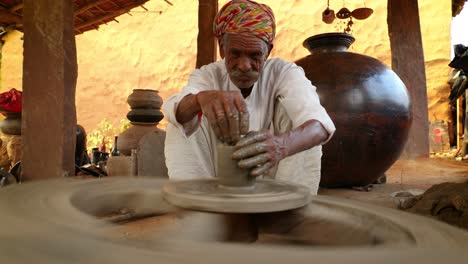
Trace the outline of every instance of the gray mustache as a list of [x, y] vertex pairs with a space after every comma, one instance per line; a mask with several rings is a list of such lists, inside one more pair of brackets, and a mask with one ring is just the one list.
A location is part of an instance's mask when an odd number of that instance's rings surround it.
[[258, 78], [259, 74], [257, 71], [252, 71], [244, 72], [237, 70], [233, 70], [232, 72], [231, 70], [230, 76], [234, 78], [243, 77], [254, 78]]

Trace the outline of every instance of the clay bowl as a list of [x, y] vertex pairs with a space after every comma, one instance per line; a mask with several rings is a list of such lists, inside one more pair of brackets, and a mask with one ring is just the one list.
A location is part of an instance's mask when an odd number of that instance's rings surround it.
[[351, 12], [351, 16], [356, 19], [361, 20], [367, 19], [369, 17], [373, 14], [373, 9], [369, 8], [357, 8]]
[[132, 93], [128, 96], [127, 101], [127, 102], [131, 108], [132, 109], [145, 109], [154, 108], [159, 109], [161, 106], [163, 102], [162, 98], [159, 95], [157, 90], [145, 89], [134, 89]]

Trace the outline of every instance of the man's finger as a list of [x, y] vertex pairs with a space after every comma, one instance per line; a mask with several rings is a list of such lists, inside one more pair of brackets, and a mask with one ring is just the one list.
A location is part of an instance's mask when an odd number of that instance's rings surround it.
[[235, 150], [231, 157], [234, 159], [243, 159], [251, 157], [265, 152], [268, 150], [268, 146], [266, 142], [265, 141], [261, 141], [253, 144], [248, 145], [239, 149]]
[[240, 96], [238, 97], [234, 97], [234, 103], [239, 113], [239, 127], [240, 133], [241, 135], [246, 134], [249, 130], [249, 113], [245, 102]]
[[203, 112], [207, 119], [215, 134], [217, 138], [221, 140], [222, 136], [222, 134], [219, 127], [213, 110], [209, 108], [203, 111]]
[[262, 165], [270, 160], [268, 153], [264, 153], [250, 158], [240, 160], [238, 163], [238, 165], [239, 167], [244, 169], [251, 168]]
[[252, 170], [250, 173], [251, 176], [256, 177], [266, 174], [273, 166], [273, 163], [269, 162], [266, 162], [266, 163]]
[[239, 113], [236, 107], [233, 103], [232, 97], [231, 99], [224, 99], [223, 102], [223, 106], [227, 117], [229, 129], [229, 135], [231, 142], [231, 143], [235, 143], [239, 140], [240, 136], [239, 125]]
[[258, 132], [254, 132], [250, 133], [250, 132], [240, 140], [239, 140], [235, 146], [235, 149], [239, 149], [252, 144], [266, 140], [267, 136], [267, 132], [265, 131], [256, 131]]
[[219, 104], [213, 104], [213, 108], [215, 116], [216, 122], [219, 128], [221, 136], [220, 140], [224, 142], [228, 141], [230, 140], [229, 131], [229, 126], [228, 122], [223, 106]]

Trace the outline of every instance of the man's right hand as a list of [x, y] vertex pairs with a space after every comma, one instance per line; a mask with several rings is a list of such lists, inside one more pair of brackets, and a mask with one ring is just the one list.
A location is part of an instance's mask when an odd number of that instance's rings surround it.
[[176, 119], [179, 123], [183, 124], [193, 119], [201, 111], [205, 115], [219, 140], [225, 143], [234, 144], [240, 139], [240, 135], [246, 134], [249, 129], [249, 114], [244, 100], [240, 92], [241, 91], [228, 91], [211, 90], [199, 92], [197, 95], [190, 94], [184, 97], [179, 103], [176, 112]]
[[203, 113], [208, 120], [218, 139], [224, 143], [235, 144], [240, 138], [240, 136], [247, 133], [249, 129], [249, 115], [246, 104], [240, 91], [225, 91], [211, 90], [209, 91], [202, 91], [196, 95], [196, 99]]

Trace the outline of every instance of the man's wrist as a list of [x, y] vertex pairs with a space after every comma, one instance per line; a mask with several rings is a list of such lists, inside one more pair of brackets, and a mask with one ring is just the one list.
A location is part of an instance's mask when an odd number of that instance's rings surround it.
[[203, 113], [202, 112], [201, 106], [199, 101], [199, 97], [200, 93], [196, 93], [194, 97], [196, 99], [194, 99], [197, 111], [195, 112], [197, 112], [197, 116], [200, 121]]

